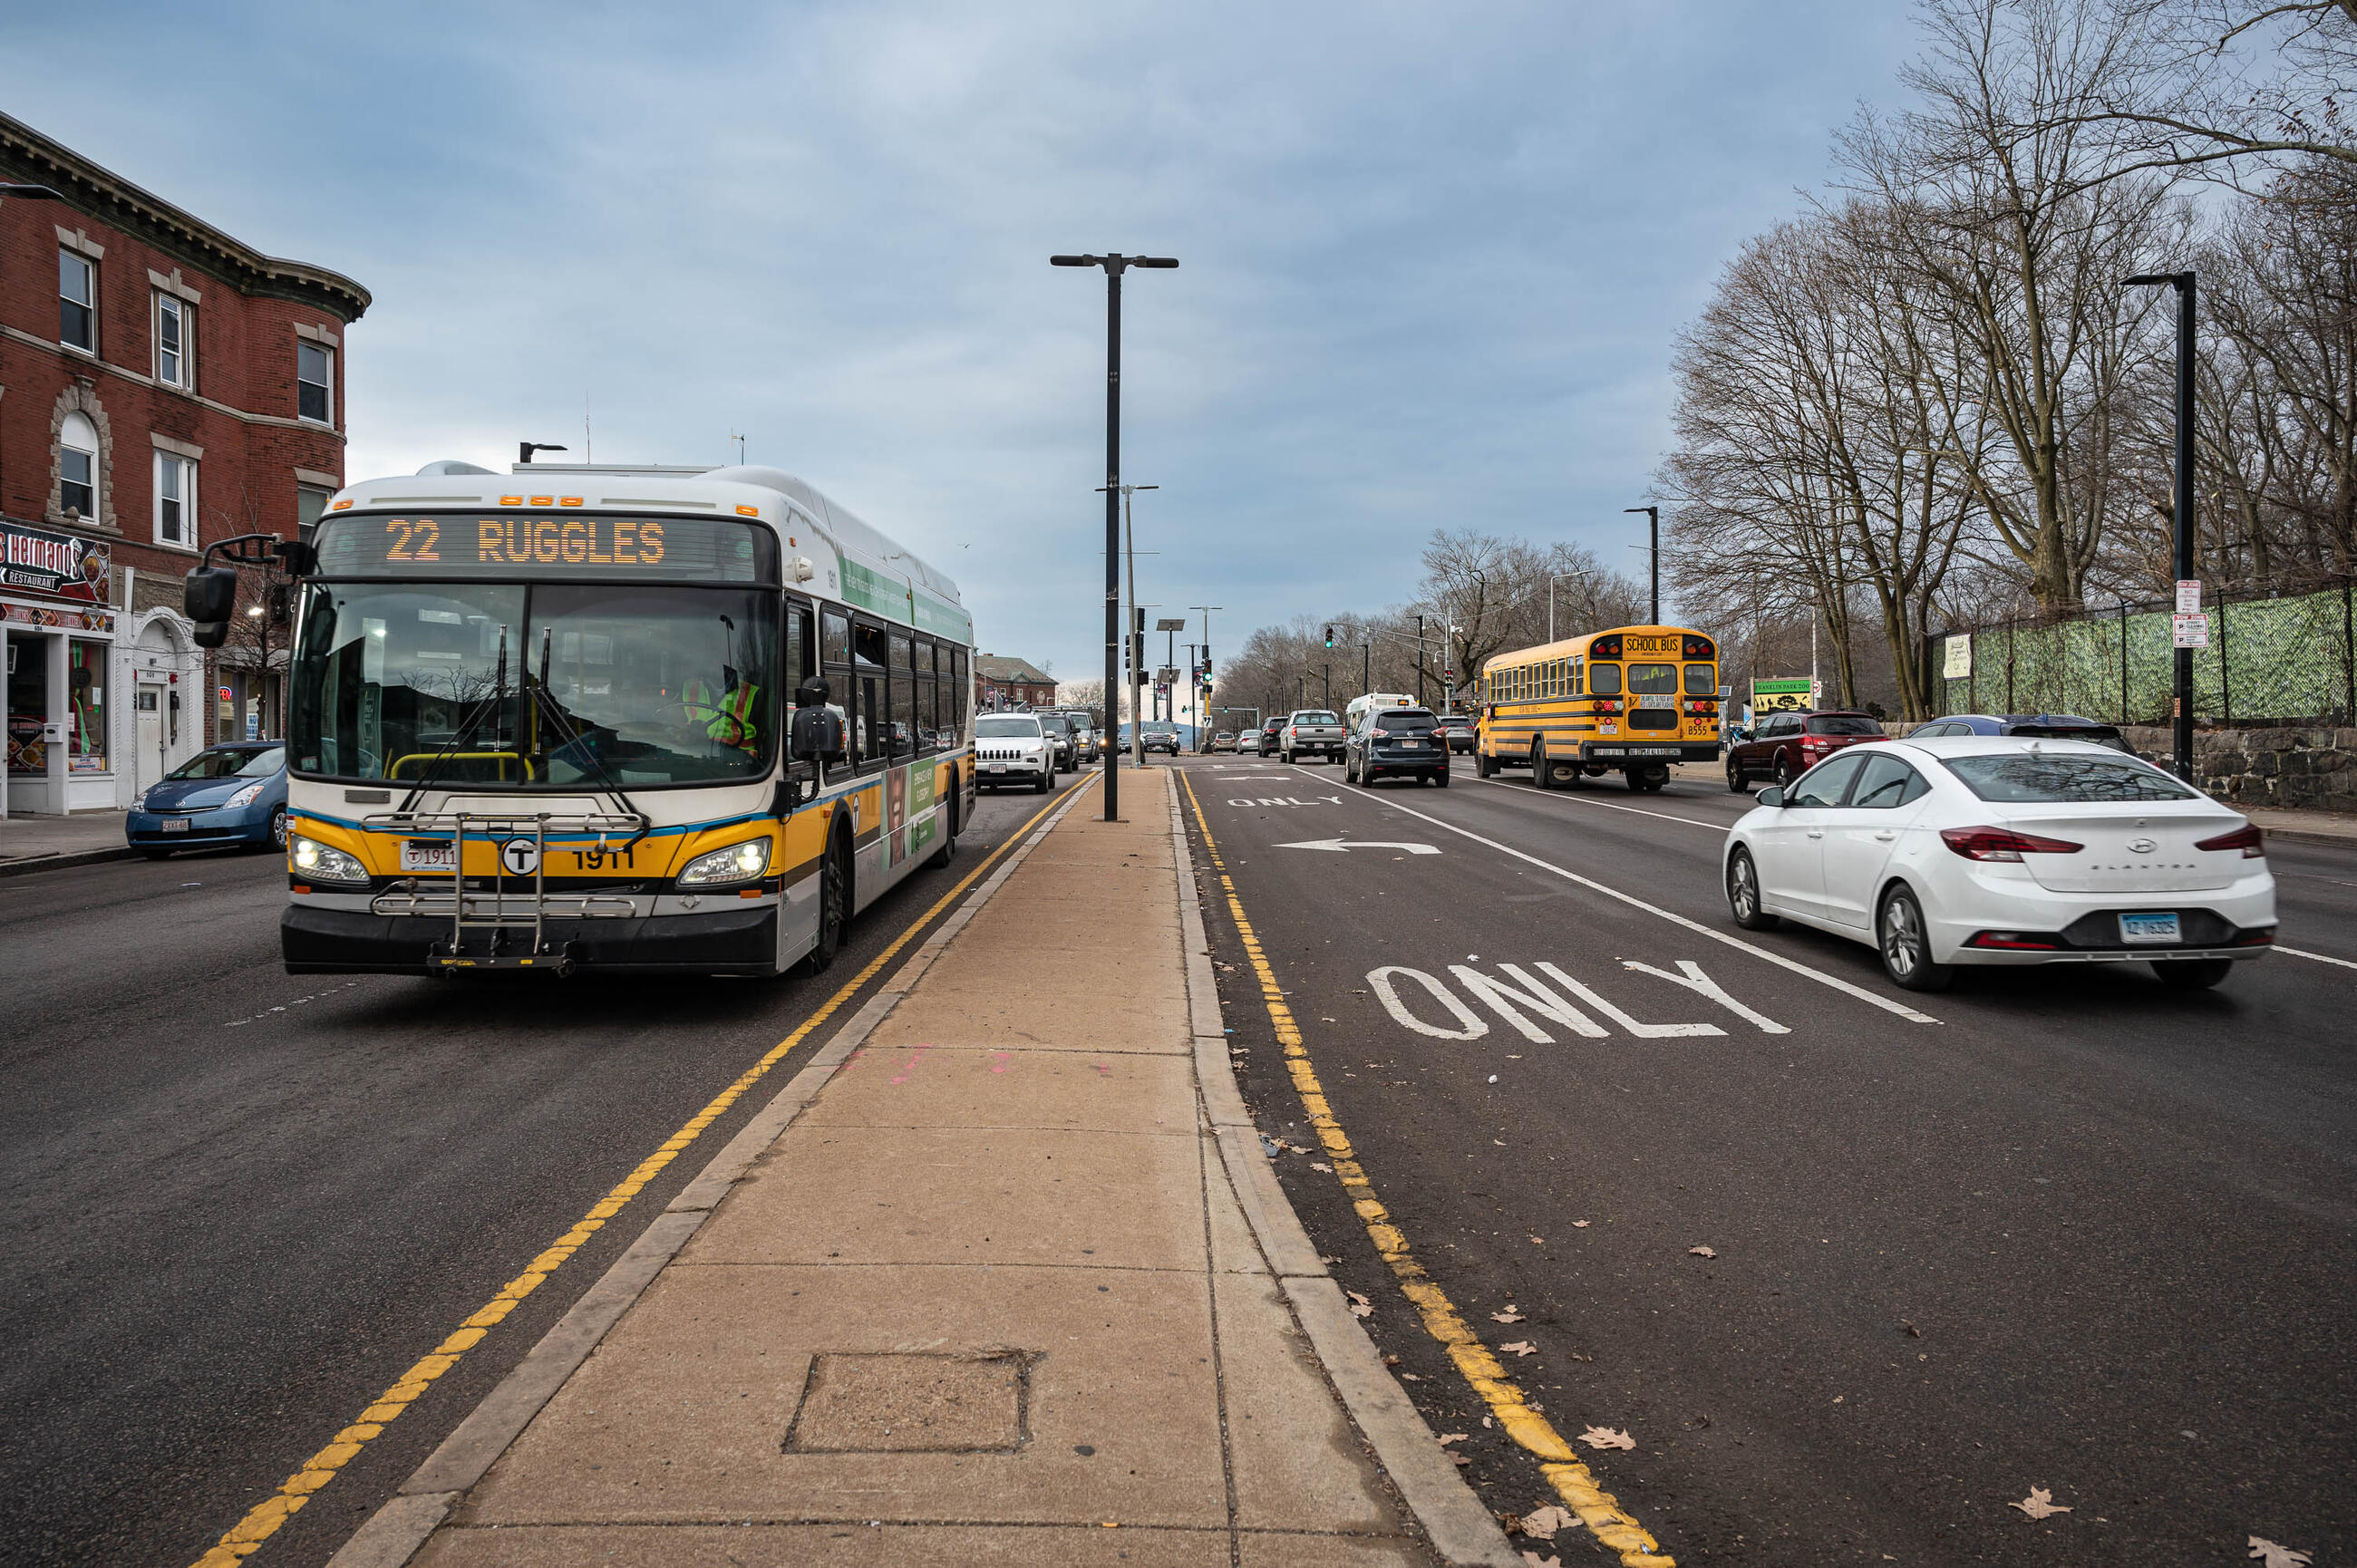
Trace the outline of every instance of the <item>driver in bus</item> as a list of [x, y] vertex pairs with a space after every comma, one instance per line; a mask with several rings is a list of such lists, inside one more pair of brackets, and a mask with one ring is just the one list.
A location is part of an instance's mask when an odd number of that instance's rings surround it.
[[717, 744], [757, 754], [759, 746], [756, 706], [760, 690], [756, 683], [743, 679], [734, 666], [723, 666], [725, 691], [716, 700], [709, 686], [700, 679], [691, 679], [682, 690], [682, 708], [687, 722]]

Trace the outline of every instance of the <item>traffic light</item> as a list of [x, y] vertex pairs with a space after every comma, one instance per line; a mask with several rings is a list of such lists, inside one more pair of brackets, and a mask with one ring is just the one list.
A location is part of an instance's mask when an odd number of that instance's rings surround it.
[[1326, 648], [1331, 650], [1335, 646], [1335, 631], [1333, 626], [1327, 625], [1324, 631], [1324, 643]]
[[1207, 653], [1201, 661], [1200, 668], [1204, 678], [1208, 682], [1211, 672], [1211, 662]]

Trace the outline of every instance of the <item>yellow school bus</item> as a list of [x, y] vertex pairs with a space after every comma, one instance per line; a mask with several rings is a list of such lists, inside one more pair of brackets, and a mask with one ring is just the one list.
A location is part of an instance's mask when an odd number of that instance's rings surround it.
[[1485, 779], [1504, 767], [1529, 767], [1540, 789], [1572, 789], [1580, 779], [1619, 770], [1633, 791], [1658, 790], [1667, 782], [1672, 761], [1716, 761], [1718, 752], [1717, 650], [1714, 640], [1697, 630], [1678, 627], [1632, 626], [1611, 628], [1491, 657], [1477, 680], [1476, 773]]

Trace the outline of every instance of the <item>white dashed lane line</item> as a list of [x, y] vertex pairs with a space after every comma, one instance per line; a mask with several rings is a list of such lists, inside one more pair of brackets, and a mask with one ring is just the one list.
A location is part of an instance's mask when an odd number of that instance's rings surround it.
[[360, 983], [356, 979], [342, 984], [295, 998], [246, 1017], [226, 1022], [223, 1027], [235, 1027], [264, 1020], [310, 1002], [336, 994], [343, 990], [356, 987]]
[[1696, 933], [1829, 987], [1911, 1022], [1932, 1025], [1942, 1021], [1856, 984], [1646, 901], [1632, 895], [1403, 804], [1393, 797], [1380, 796], [1346, 781], [1342, 787], [1387, 807], [1398, 811]]

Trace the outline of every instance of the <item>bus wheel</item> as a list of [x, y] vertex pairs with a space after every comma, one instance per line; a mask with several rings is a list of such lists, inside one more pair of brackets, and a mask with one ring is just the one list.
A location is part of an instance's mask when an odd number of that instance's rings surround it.
[[804, 961], [803, 972], [815, 976], [828, 971], [840, 950], [849, 917], [851, 865], [847, 847], [840, 834], [831, 842], [821, 869], [818, 899], [818, 928], [813, 946]]
[[1529, 762], [1535, 788], [1547, 791], [1555, 788], [1543, 741], [1533, 741]]
[[1495, 765], [1490, 754], [1479, 748], [1478, 744], [1474, 754], [1477, 777], [1485, 779], [1492, 776], [1495, 769]]

